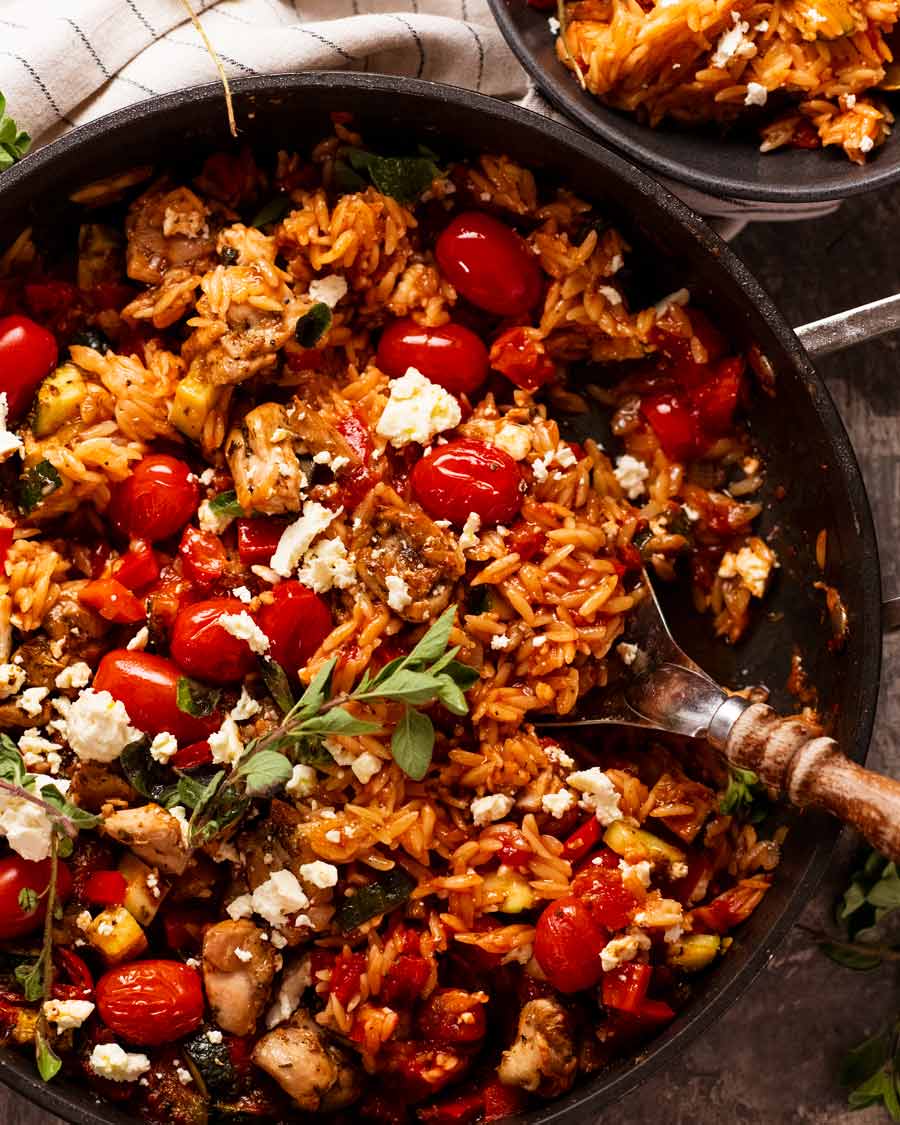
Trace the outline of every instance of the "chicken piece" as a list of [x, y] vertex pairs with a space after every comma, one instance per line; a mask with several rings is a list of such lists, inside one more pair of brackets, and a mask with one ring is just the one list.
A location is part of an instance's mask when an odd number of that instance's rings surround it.
[[318, 453], [327, 452], [333, 458], [343, 458], [345, 464], [358, 465], [359, 459], [341, 433], [315, 409], [295, 398], [287, 412], [287, 423], [300, 443], [302, 450], [313, 456]]
[[239, 425], [229, 433], [225, 448], [227, 460], [234, 480], [238, 501], [246, 511], [257, 511], [268, 515], [299, 511], [301, 504], [301, 491], [308, 483], [294, 449], [284, 407], [274, 403], [266, 403], [250, 411]]
[[93, 665], [98, 661], [107, 647], [104, 641], [112, 626], [110, 622], [88, 607], [81, 604], [78, 596], [82, 583], [62, 586], [58, 600], [45, 616], [43, 623], [43, 630], [51, 640], [61, 642], [61, 658], [65, 665], [77, 661], [85, 661]]
[[380, 600], [388, 604], [400, 617], [412, 622], [422, 622], [435, 619], [449, 604], [455, 581], [465, 573], [465, 560], [455, 539], [436, 525], [416, 503], [404, 504], [393, 490], [381, 484], [373, 490], [357, 511], [354, 523], [357, 528], [352, 544], [359, 578]]
[[545, 1097], [556, 1097], [569, 1089], [573, 1084], [577, 1065], [569, 1018], [565, 1010], [556, 999], [541, 998], [527, 1002], [521, 1010], [515, 1041], [503, 1054], [498, 1070], [500, 1081], [507, 1085], [517, 1086]]
[[278, 957], [270, 942], [263, 940], [262, 931], [248, 919], [219, 922], [206, 930], [203, 938], [202, 961], [205, 991], [215, 1019], [224, 1031], [237, 1036], [246, 1036], [254, 1033], [257, 1021], [268, 1003], [272, 982], [277, 971]]
[[103, 821], [103, 829], [111, 837], [126, 846], [152, 866], [156, 866], [165, 873], [179, 875], [184, 872], [192, 853], [185, 841], [181, 821], [156, 803], [151, 803], [140, 807], [125, 809], [114, 812]]
[[322, 1031], [308, 1013], [298, 1009], [287, 1023], [264, 1035], [255, 1046], [252, 1056], [253, 1061], [280, 1084], [287, 1094], [293, 1098], [300, 1108], [308, 1112], [331, 1112], [352, 1104], [362, 1093], [362, 1075], [348, 1053], [327, 1041]]
[[137, 793], [126, 780], [106, 764], [95, 761], [78, 761], [73, 764], [69, 797], [74, 803], [97, 815], [106, 804], [129, 806], [134, 800], [139, 799]]
[[167, 270], [177, 267], [189, 269], [193, 273], [203, 273], [215, 263], [215, 234], [210, 230], [209, 211], [201, 199], [184, 186], [164, 191], [161, 185], [154, 185], [131, 205], [126, 220], [127, 252], [127, 274], [131, 279], [156, 285], [162, 281]]

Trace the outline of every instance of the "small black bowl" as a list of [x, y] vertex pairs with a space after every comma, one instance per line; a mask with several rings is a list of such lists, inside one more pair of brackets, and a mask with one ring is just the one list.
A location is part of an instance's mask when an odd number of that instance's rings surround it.
[[[800, 204], [840, 199], [884, 187], [900, 179], [900, 131], [893, 132], [863, 167], [853, 163], [837, 148], [807, 151], [787, 148], [765, 154], [759, 152], [759, 140], [749, 133], [723, 136], [713, 129], [689, 130], [667, 124], [654, 128], [640, 123], [634, 116], [609, 108], [589, 92], [582, 90], [573, 74], [556, 58], [555, 39], [548, 27], [548, 13], [531, 8], [525, 0], [488, 0], [501, 32], [540, 90], [557, 108], [647, 170], [716, 196], [777, 204]], [[885, 99], [900, 115], [900, 96], [888, 94]]]

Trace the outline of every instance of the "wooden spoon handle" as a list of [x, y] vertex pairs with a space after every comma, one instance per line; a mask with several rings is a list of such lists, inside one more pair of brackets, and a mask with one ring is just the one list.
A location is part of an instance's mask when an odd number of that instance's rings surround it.
[[724, 747], [726, 758], [735, 765], [754, 771], [767, 786], [785, 795], [793, 805], [820, 807], [857, 829], [873, 847], [892, 860], [900, 862], [900, 782], [865, 769], [844, 756], [833, 739], [817, 735], [816, 729], [799, 719], [782, 717], [765, 704], [753, 704], [743, 712], [732, 727]]

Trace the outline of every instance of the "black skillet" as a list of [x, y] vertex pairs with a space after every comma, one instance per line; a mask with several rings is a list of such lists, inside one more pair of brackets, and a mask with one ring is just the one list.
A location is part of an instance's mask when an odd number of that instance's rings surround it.
[[[880, 664], [880, 571], [871, 515], [856, 460], [833, 402], [799, 341], [772, 301], [730, 249], [667, 191], [614, 154], [569, 129], [538, 116], [467, 91], [407, 79], [336, 73], [254, 78], [235, 83], [236, 108], [243, 141], [270, 155], [279, 148], [308, 150], [312, 142], [329, 131], [329, 113], [350, 110], [370, 146], [400, 151], [417, 138], [443, 154], [483, 150], [505, 153], [592, 201], [624, 231], [634, 248], [628, 259], [633, 299], [645, 303], [686, 285], [743, 347], [756, 342], [770, 362], [776, 378], [776, 397], [758, 394], [751, 414], [753, 431], [768, 464], [769, 497], [762, 519], [763, 534], [771, 534], [783, 563], [776, 586], [745, 641], [731, 649], [713, 641], [710, 628], [678, 610], [689, 600], [685, 591], [666, 600], [673, 631], [699, 663], [724, 684], [763, 682], [772, 688], [775, 705], [789, 706], [784, 691], [792, 645], [799, 644], [811, 682], [817, 685], [824, 711], [835, 716], [835, 734], [847, 755], [864, 760], [874, 719]], [[79, 214], [66, 197], [89, 181], [149, 161], [194, 171], [205, 154], [230, 147], [220, 87], [209, 86], [176, 93], [125, 109], [76, 130], [33, 155], [0, 177], [0, 246], [7, 245], [30, 222], [74, 248]], [[639, 1054], [582, 1083], [565, 1097], [522, 1115], [531, 1125], [559, 1118], [587, 1122], [662, 1066], [674, 1063], [687, 1044], [724, 1012], [764, 965], [810, 897], [827, 865], [840, 826], [822, 815], [784, 810], [780, 814], [792, 827], [774, 885], [716, 969], [699, 980], [693, 1001], [671, 1026]], [[132, 1124], [133, 1117], [98, 1102], [84, 1087], [61, 1078], [46, 1086], [35, 1076], [31, 1061], [12, 1051], [0, 1053], [0, 1079], [48, 1111], [81, 1125]], [[828, 652], [829, 629], [815, 581], [814, 543], [823, 527], [828, 533], [827, 581], [841, 591], [851, 624], [847, 646], [839, 657]], [[774, 485], [784, 485], [783, 500], [774, 499]]]
[[[855, 165], [837, 148], [808, 151], [785, 149], [765, 154], [759, 153], [759, 141], [754, 132], [736, 129], [725, 138], [716, 127], [691, 129], [666, 124], [655, 129], [640, 123], [634, 116], [609, 108], [580, 87], [574, 75], [556, 58], [554, 37], [548, 26], [548, 12], [529, 7], [526, 0], [488, 0], [500, 30], [536, 85], [556, 107], [630, 159], [653, 172], [718, 197], [786, 204], [798, 204], [840, 199], [886, 186], [900, 179], [900, 134], [896, 130], [864, 166]], [[900, 95], [891, 94], [884, 97], [896, 113], [900, 105]]]

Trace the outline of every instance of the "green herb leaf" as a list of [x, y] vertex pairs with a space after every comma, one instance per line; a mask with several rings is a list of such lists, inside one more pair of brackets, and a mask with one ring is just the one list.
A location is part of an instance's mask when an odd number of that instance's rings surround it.
[[323, 712], [302, 722], [295, 732], [301, 736], [318, 735], [351, 735], [372, 734], [378, 732], [381, 728], [378, 724], [356, 718], [342, 707], [336, 707], [331, 710]]
[[47, 460], [43, 460], [25, 471], [19, 478], [19, 506], [23, 513], [28, 514], [36, 508], [50, 495], [62, 485], [61, 476], [54, 466]]
[[400, 669], [387, 680], [379, 684], [378, 693], [380, 697], [392, 701], [420, 705], [430, 702], [437, 696], [441, 685], [438, 678], [427, 673], [412, 671], [408, 669]]
[[457, 609], [455, 605], [451, 605], [428, 630], [403, 661], [406, 666], [411, 665], [429, 663], [440, 660], [445, 654]]
[[282, 219], [291, 211], [293, 205], [289, 195], [283, 194], [274, 198], [262, 206], [250, 221], [250, 226], [261, 228], [267, 225], [278, 222]]
[[48, 1082], [57, 1074], [61, 1067], [61, 1061], [50, 1046], [43, 1029], [39, 1024], [35, 1034], [36, 1060], [37, 1069], [43, 1081]]
[[434, 743], [434, 728], [428, 716], [413, 708], [407, 707], [392, 736], [391, 748], [392, 756], [402, 770], [413, 780], [420, 780], [425, 776], [431, 761]]
[[26, 779], [26, 770], [22, 756], [18, 749], [9, 737], [4, 734], [0, 734], [0, 779], [19, 786], [24, 786]]
[[370, 884], [355, 889], [354, 893], [345, 897], [336, 913], [336, 921], [343, 932], [348, 933], [371, 919], [388, 913], [407, 901], [416, 885], [416, 880], [401, 867], [397, 866], [380, 875]]
[[895, 864], [891, 862], [887, 864], [881, 877], [868, 892], [867, 901], [873, 906], [886, 910], [893, 910], [900, 906], [900, 877]]
[[229, 490], [216, 495], [209, 503], [209, 511], [221, 520], [239, 518], [245, 515], [244, 510], [238, 501], [235, 490]]
[[315, 347], [330, 329], [333, 317], [331, 308], [323, 302], [315, 302], [305, 314], [298, 319], [295, 330], [295, 337], [300, 346], [307, 349]]
[[768, 812], [768, 797], [756, 774], [752, 771], [729, 766], [729, 785], [719, 804], [719, 810], [722, 814], [733, 815], [754, 824], [764, 819]]
[[38, 905], [38, 895], [32, 888], [22, 887], [18, 895], [18, 904], [20, 908], [24, 913], [29, 914], [35, 911]]
[[97, 826], [101, 822], [101, 817], [91, 813], [68, 801], [64, 795], [55, 784], [51, 783], [43, 786], [40, 792], [40, 797], [44, 802], [57, 810], [73, 824], [77, 829], [89, 829]]
[[15, 968], [14, 975], [17, 982], [21, 986], [27, 1001], [32, 1002], [41, 998], [43, 993], [43, 962], [39, 957], [36, 961], [22, 963]]
[[342, 183], [347, 184], [341, 190], [357, 191], [365, 186], [364, 175], [368, 177], [379, 191], [403, 203], [414, 203], [442, 173], [429, 150], [421, 150], [418, 156], [383, 157], [358, 148], [346, 147], [339, 152], [342, 166], [338, 171]]
[[6, 99], [0, 92], [0, 171], [4, 170], [23, 157], [30, 147], [31, 139], [27, 132], [20, 130], [12, 118], [6, 115]]
[[847, 1053], [841, 1064], [838, 1076], [841, 1085], [847, 1087], [856, 1087], [881, 1068], [887, 1061], [891, 1047], [891, 1036], [889, 1031], [885, 1029], [865, 1040]]
[[832, 960], [846, 968], [858, 971], [867, 971], [877, 967], [882, 963], [882, 956], [877, 952], [867, 953], [857, 949], [850, 948], [846, 943], [826, 941], [819, 944], [822, 951]]
[[287, 675], [282, 666], [275, 661], [267, 657], [261, 657], [260, 662], [260, 668], [265, 685], [276, 704], [285, 716], [291, 712], [295, 704], [293, 695]]
[[212, 840], [241, 818], [249, 807], [250, 801], [238, 787], [224, 784], [225, 771], [219, 771], [211, 777], [195, 807], [190, 822], [190, 842], [193, 847]]
[[201, 718], [210, 716], [217, 708], [221, 694], [220, 689], [209, 687], [185, 676], [180, 676], [177, 681], [176, 702], [179, 710], [194, 717]]
[[321, 708], [328, 694], [330, 679], [338, 658], [333, 657], [322, 665], [316, 673], [297, 704], [298, 712], [313, 714]]
[[285, 785], [290, 779], [292, 774], [292, 763], [282, 754], [274, 750], [264, 750], [245, 756], [234, 771], [233, 779], [243, 779], [247, 796], [254, 797], [269, 796]]

